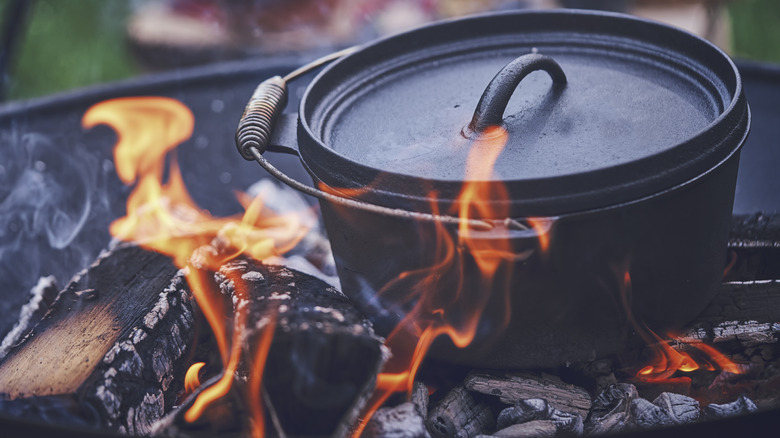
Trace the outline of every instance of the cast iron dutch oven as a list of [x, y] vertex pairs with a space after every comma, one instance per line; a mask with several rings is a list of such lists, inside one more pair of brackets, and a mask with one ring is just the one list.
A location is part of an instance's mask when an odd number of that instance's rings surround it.
[[[441, 340], [432, 353], [441, 358], [480, 367], [550, 367], [614, 352], [640, 326], [662, 334], [680, 327], [704, 308], [722, 280], [739, 156], [751, 120], [738, 71], [727, 55], [711, 44], [679, 29], [622, 15], [572, 11], [502, 13], [441, 22], [368, 44], [339, 57], [310, 81], [297, 114], [281, 114], [286, 98], [285, 82], [297, 77], [273, 78], [261, 84], [248, 105], [237, 132], [239, 150], [246, 159], [255, 159], [286, 183], [318, 197], [344, 292], [369, 315], [380, 332], [387, 334], [416, 305], [425, 304], [431, 321], [443, 316], [456, 326], [466, 324], [475, 310], [482, 310], [473, 344], [463, 350]], [[469, 217], [464, 229], [457, 199], [465, 181], [475, 179], [465, 163], [472, 148], [487, 156], [501, 132], [507, 136], [491, 177], [480, 177], [492, 191], [482, 199], [490, 208]], [[267, 149], [298, 154], [318, 188], [303, 186], [275, 170], [261, 154]], [[495, 247], [502, 266], [487, 281], [479, 275], [474, 256]], [[453, 256], [443, 263], [442, 252]]]

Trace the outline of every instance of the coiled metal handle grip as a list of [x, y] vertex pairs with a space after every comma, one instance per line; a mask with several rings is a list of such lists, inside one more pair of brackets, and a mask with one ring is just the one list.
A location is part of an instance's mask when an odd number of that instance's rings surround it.
[[288, 96], [287, 83], [281, 76], [274, 76], [259, 84], [248, 102], [241, 117], [236, 133], [236, 144], [240, 154], [247, 160], [254, 161], [255, 157], [251, 151], [254, 147], [261, 154], [265, 152], [269, 144], [276, 120], [287, 104]]

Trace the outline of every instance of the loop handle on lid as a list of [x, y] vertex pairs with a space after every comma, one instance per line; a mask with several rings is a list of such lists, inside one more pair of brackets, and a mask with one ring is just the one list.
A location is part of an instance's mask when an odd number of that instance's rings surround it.
[[488, 85], [481, 97], [468, 128], [470, 132], [479, 134], [484, 132], [488, 127], [501, 125], [503, 120], [503, 114], [510, 98], [523, 78], [532, 72], [539, 70], [543, 70], [551, 76], [554, 85], [564, 85], [567, 81], [565, 74], [558, 63], [550, 57], [535, 53], [531, 53], [519, 57], [509, 63], [498, 72]]

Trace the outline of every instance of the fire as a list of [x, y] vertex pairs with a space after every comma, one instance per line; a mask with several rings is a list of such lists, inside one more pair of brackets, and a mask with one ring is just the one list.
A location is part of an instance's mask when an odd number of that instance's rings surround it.
[[207, 364], [204, 362], [197, 362], [190, 366], [185, 375], [185, 391], [189, 394], [195, 391], [201, 384], [199, 375], [201, 370]]
[[[245, 214], [224, 218], [215, 217], [195, 204], [187, 191], [175, 157], [171, 157], [166, 170], [166, 159], [179, 144], [191, 137], [194, 126], [194, 118], [190, 110], [178, 100], [161, 97], [134, 97], [109, 100], [96, 104], [85, 113], [82, 122], [84, 129], [105, 123], [116, 131], [118, 138], [114, 151], [115, 163], [119, 178], [127, 185], [135, 183], [135, 189], [128, 198], [126, 216], [118, 219], [109, 227], [112, 236], [170, 256], [179, 268], [184, 268], [191, 291], [213, 332], [223, 361], [223, 374], [217, 383], [203, 390], [185, 416], [186, 421], [195, 421], [209, 404], [229, 392], [242, 355], [241, 342], [246, 316], [239, 305], [231, 318], [213, 280], [213, 273], [227, 261], [242, 254], [261, 260], [282, 254], [295, 246], [308, 230], [297, 215], [279, 216], [265, 209], [262, 201], [241, 193], [237, 197], [245, 209]], [[263, 366], [273, 332], [271, 327], [256, 348], [252, 372], [252, 387], [260, 388]], [[263, 435], [263, 421], [258, 389], [250, 392], [258, 400], [251, 400], [256, 436]], [[200, 385], [198, 374], [203, 365], [195, 364], [188, 370], [186, 382], [188, 392]], [[213, 242], [219, 242], [219, 248], [214, 247]], [[237, 297], [246, 300], [250, 297]]]
[[[529, 255], [527, 250], [520, 254], [511, 247], [510, 239], [487, 238], [469, 226], [468, 221], [473, 218], [509, 218], [508, 203], [491, 203], [496, 200], [507, 200], [509, 196], [504, 185], [490, 182], [494, 166], [509, 137], [506, 129], [496, 126], [490, 128], [473, 142], [467, 159], [466, 170], [469, 179], [463, 186], [457, 200], [457, 214], [460, 219], [456, 234], [441, 223], [436, 223], [435, 246], [437, 255], [435, 265], [403, 273], [395, 280], [413, 289], [407, 299], [416, 303], [388, 337], [386, 344], [394, 354], [377, 380], [377, 388], [361, 423], [352, 436], [359, 436], [373, 413], [394, 392], [411, 392], [417, 371], [433, 343], [439, 336], [446, 336], [459, 348], [467, 347], [473, 341], [481, 318], [491, 298], [489, 293], [477, 293], [460, 278], [455, 289], [443, 293], [435, 286], [438, 276], [454, 272], [461, 276], [468, 269], [467, 264], [473, 263], [479, 272], [478, 291], [494, 290], [494, 283], [501, 284], [501, 275], [510, 275], [512, 263], [526, 259]], [[549, 244], [549, 222], [540, 219], [535, 222], [529, 221], [539, 234], [540, 250], [546, 250]], [[510, 319], [509, 290], [503, 290], [500, 299], [504, 304], [500, 327], [505, 328]], [[432, 212], [438, 215], [435, 193], [431, 193]], [[393, 282], [377, 293], [381, 294], [397, 283]], [[506, 207], [495, 208], [501, 204]]]
[[678, 345], [686, 345], [700, 351], [703, 356], [699, 362], [686, 352], [675, 349], [669, 341], [664, 340], [643, 323], [635, 319], [629, 304], [629, 297], [631, 293], [631, 278], [626, 265], [622, 267], [615, 267], [616, 272], [623, 272], [622, 286], [620, 292], [622, 302], [629, 322], [652, 350], [654, 357], [649, 364], [639, 369], [634, 376], [637, 380], [654, 383], [661, 383], [675, 380], [678, 372], [685, 373], [693, 372], [703, 368], [711, 371], [716, 369], [712, 366], [713, 361], [721, 370], [737, 374], [743, 373], [740, 366], [731, 361], [712, 347], [697, 341], [689, 341], [668, 333], [668, 338]]

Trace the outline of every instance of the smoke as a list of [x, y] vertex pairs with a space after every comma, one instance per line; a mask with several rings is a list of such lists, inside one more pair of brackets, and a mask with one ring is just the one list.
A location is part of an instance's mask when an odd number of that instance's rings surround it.
[[48, 244], [51, 248], [62, 249], [71, 243], [83, 226], [90, 212], [90, 188], [95, 184], [92, 172], [83, 172], [84, 162], [76, 162], [75, 158], [60, 152], [45, 137], [35, 134], [25, 134], [21, 139], [21, 148], [9, 148], [11, 157], [2, 156], [3, 167], [0, 173], [0, 254], [4, 254], [11, 250], [16, 250], [23, 241], [39, 236], [46, 236]]
[[[79, 147], [55, 144], [46, 136], [34, 133], [5, 133], [0, 138], [3, 146], [0, 150], [0, 315], [13, 315], [41, 276], [54, 275], [65, 285], [75, 271], [87, 265], [108, 241], [107, 232], [84, 233], [85, 225], [90, 224], [90, 230], [100, 226], [107, 227], [107, 220], [94, 220], [94, 205], [100, 205], [100, 216], [106, 216], [105, 196], [97, 196], [96, 193], [105, 191], [97, 181], [101, 174], [100, 159]], [[0, 335], [7, 332], [15, 321], [4, 318], [0, 325]]]

